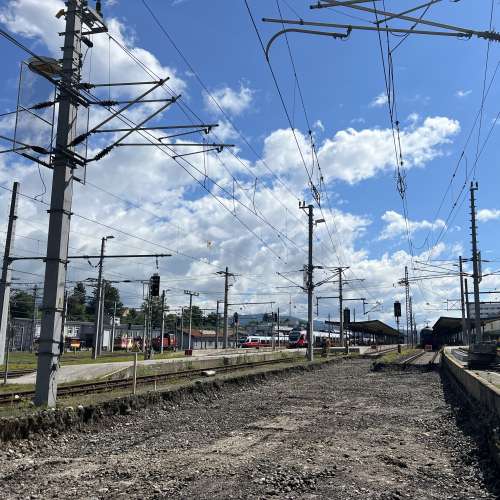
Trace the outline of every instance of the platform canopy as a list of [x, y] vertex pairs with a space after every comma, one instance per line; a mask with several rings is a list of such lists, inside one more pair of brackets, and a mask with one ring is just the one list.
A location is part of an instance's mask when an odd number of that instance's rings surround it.
[[445, 317], [441, 316], [436, 322], [432, 328], [435, 335], [442, 336], [448, 336], [456, 334], [462, 330], [462, 319], [458, 317]]
[[[382, 336], [391, 337], [395, 337], [399, 338], [401, 336], [401, 332], [399, 332], [395, 329], [385, 323], [383, 323], [377, 319], [366, 321], [353, 321], [347, 325], [343, 325], [346, 329], [356, 333], [365, 333], [369, 335], [374, 335], [377, 337]], [[326, 324], [329, 325], [339, 326], [339, 321], [325, 321]]]
[[366, 320], [368, 321], [350, 322], [348, 325], [348, 329], [352, 331], [357, 333], [372, 334], [376, 336], [386, 336], [399, 338], [401, 334], [400, 332], [392, 327], [378, 320]]

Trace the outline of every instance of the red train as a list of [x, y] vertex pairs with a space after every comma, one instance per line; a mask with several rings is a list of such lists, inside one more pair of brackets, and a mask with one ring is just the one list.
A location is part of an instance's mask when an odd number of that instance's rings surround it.
[[[163, 351], [168, 350], [177, 351], [177, 346], [176, 337], [174, 333], [166, 333], [163, 338]], [[153, 349], [157, 352], [161, 352], [161, 336], [158, 336], [152, 339], [152, 345]]]
[[[295, 329], [290, 332], [289, 337], [289, 348], [302, 348], [308, 346], [307, 333], [308, 331], [304, 330]], [[333, 340], [335, 334], [328, 332], [313, 331], [314, 347], [321, 347], [323, 342], [327, 339]]]

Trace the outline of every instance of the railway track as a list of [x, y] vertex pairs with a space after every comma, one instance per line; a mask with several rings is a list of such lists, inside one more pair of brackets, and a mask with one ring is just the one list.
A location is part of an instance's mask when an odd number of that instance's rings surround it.
[[[7, 373], [7, 378], [9, 379], [14, 378], [33, 373], [36, 369], [22, 369], [18, 370], [9, 370]], [[3, 379], [5, 375], [5, 371], [0, 371], [0, 379]]]
[[[257, 362], [206, 369], [185, 370], [169, 373], [141, 376], [137, 377], [137, 386], [141, 386], [152, 385], [174, 379], [181, 378], [192, 378], [201, 376], [208, 371], [212, 371], [217, 374], [238, 371], [251, 368], [255, 368], [263, 366], [288, 362], [297, 362], [299, 358], [284, 358], [284, 359], [260, 361]], [[58, 388], [58, 397], [82, 395], [106, 392], [110, 390], [125, 388], [132, 388], [133, 380], [131, 377], [126, 379], [98, 381], [81, 384], [65, 385]], [[0, 393], [0, 406], [12, 405], [32, 400], [35, 395], [35, 391], [16, 391], [18, 392]]]
[[391, 352], [397, 351], [397, 347], [392, 347], [387, 349], [375, 351], [373, 352], [368, 352], [363, 355], [364, 358], [373, 359], [380, 357]]
[[439, 361], [440, 351], [428, 351], [422, 350], [400, 362], [399, 364], [404, 367], [413, 366], [418, 366], [422, 367], [427, 366], [431, 366], [435, 364]]

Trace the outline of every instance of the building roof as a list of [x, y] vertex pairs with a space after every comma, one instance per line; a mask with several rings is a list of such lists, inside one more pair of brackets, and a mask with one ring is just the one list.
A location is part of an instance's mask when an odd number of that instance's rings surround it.
[[398, 337], [402, 334], [399, 331], [388, 325], [378, 320], [366, 320], [368, 321], [350, 322], [349, 325], [349, 329], [354, 332]]
[[[432, 328], [435, 335], [452, 335], [457, 333], [462, 330], [462, 321], [461, 317], [447, 317], [441, 316], [436, 322]], [[497, 320], [494, 318], [489, 318], [487, 319], [481, 319], [481, 324], [485, 325], [493, 322]]]
[[432, 327], [434, 335], [452, 335], [457, 333], [462, 330], [461, 317], [447, 317], [441, 316]]

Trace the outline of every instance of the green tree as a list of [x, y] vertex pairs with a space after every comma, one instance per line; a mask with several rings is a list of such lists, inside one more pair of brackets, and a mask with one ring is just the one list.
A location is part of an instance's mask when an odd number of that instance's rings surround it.
[[135, 309], [129, 309], [128, 315], [124, 318], [124, 323], [129, 323], [139, 325], [143, 325], [144, 323], [144, 312], [142, 311], [138, 311]]
[[175, 330], [177, 325], [178, 325], [178, 317], [176, 314], [172, 313], [168, 313], [165, 317], [165, 327], [166, 331], [170, 331]]
[[68, 296], [67, 303], [67, 319], [77, 321], [84, 321], [88, 320], [87, 309], [86, 289], [83, 283], [79, 281], [75, 286], [71, 295]]
[[[201, 310], [198, 306], [194, 305], [192, 307], [192, 326], [199, 329], [202, 325], [203, 315]], [[190, 316], [189, 307], [185, 307], [183, 312], [184, 326], [187, 329], [189, 325], [189, 318]]]
[[10, 311], [11, 317], [16, 318], [32, 318], [34, 307], [33, 300], [33, 296], [23, 291], [16, 291], [11, 295], [10, 300]]
[[203, 323], [205, 325], [208, 327], [215, 328], [217, 323], [217, 315], [215, 312], [211, 312], [204, 318]]
[[[123, 308], [123, 303], [121, 302], [119, 290], [108, 282], [104, 281], [103, 289], [104, 291], [104, 314], [109, 316], [113, 316], [114, 306], [116, 301], [117, 316], [121, 315]], [[93, 295], [87, 306], [87, 314], [93, 318], [95, 318], [96, 305], [97, 299], [97, 288], [94, 288]]]

